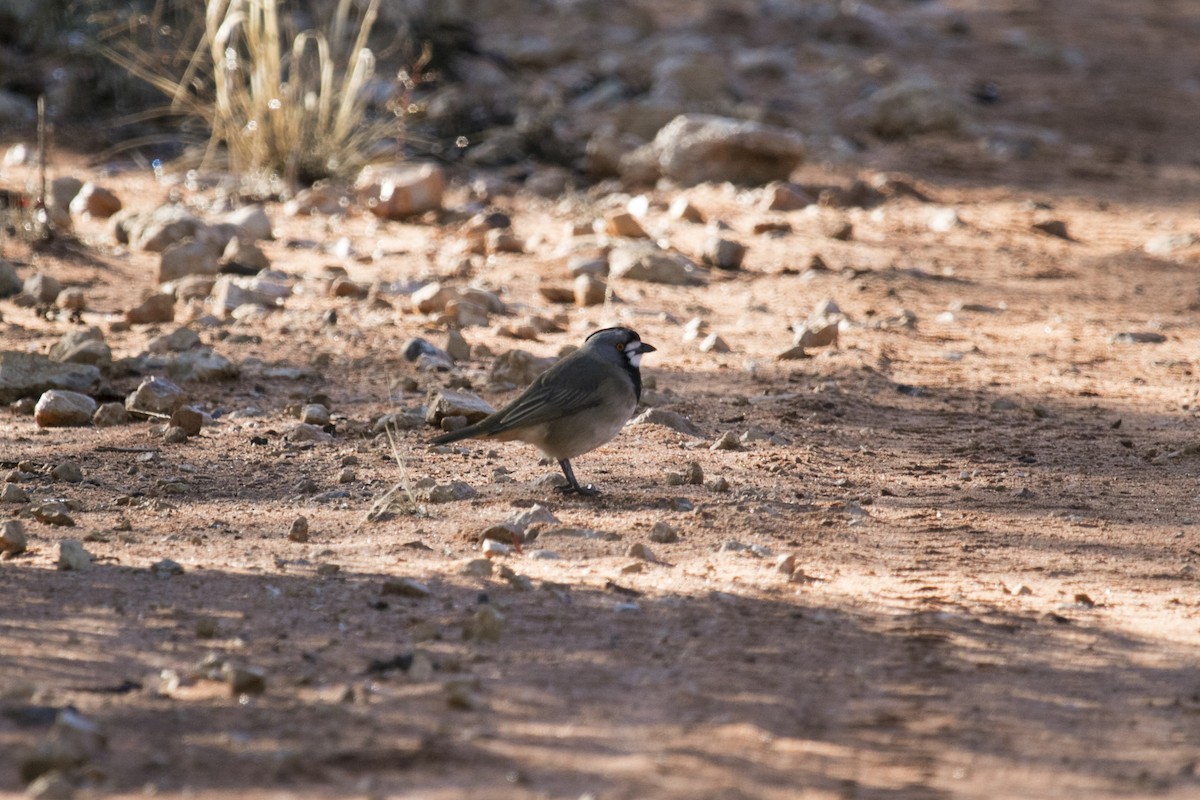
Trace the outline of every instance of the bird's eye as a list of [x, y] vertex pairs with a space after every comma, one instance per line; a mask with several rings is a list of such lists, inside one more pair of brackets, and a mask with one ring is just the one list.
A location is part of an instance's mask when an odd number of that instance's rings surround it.
[[617, 342], [615, 346], [618, 352], [624, 351], [625, 347], [624, 343]]

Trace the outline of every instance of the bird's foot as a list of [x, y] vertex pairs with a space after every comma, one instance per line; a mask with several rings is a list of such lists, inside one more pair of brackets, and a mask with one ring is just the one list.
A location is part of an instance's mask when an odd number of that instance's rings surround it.
[[600, 490], [591, 485], [583, 486], [577, 484], [573, 485], [556, 486], [556, 491], [562, 494], [576, 494], [587, 497], [594, 497], [601, 494]]

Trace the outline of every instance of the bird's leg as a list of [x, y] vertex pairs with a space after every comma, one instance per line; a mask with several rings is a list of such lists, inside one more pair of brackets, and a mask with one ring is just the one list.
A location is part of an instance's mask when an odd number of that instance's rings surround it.
[[567, 459], [563, 459], [558, 462], [569, 484], [564, 487], [558, 487], [558, 491], [564, 493], [574, 493], [586, 496], [595, 496], [600, 492], [592, 486], [581, 486], [574, 475], [572, 467]]

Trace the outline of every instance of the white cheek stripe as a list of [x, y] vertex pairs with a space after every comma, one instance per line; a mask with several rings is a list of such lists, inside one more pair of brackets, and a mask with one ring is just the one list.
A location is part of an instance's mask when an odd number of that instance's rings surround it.
[[643, 354], [639, 352], [627, 352], [627, 358], [630, 364], [635, 368], [640, 368], [640, 361]]

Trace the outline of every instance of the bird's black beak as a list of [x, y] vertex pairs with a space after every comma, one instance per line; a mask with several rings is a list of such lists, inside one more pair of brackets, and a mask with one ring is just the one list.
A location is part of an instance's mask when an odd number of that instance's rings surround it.
[[637, 353], [643, 353], [654, 352], [658, 349], [647, 343], [640, 341], [633, 343]]

